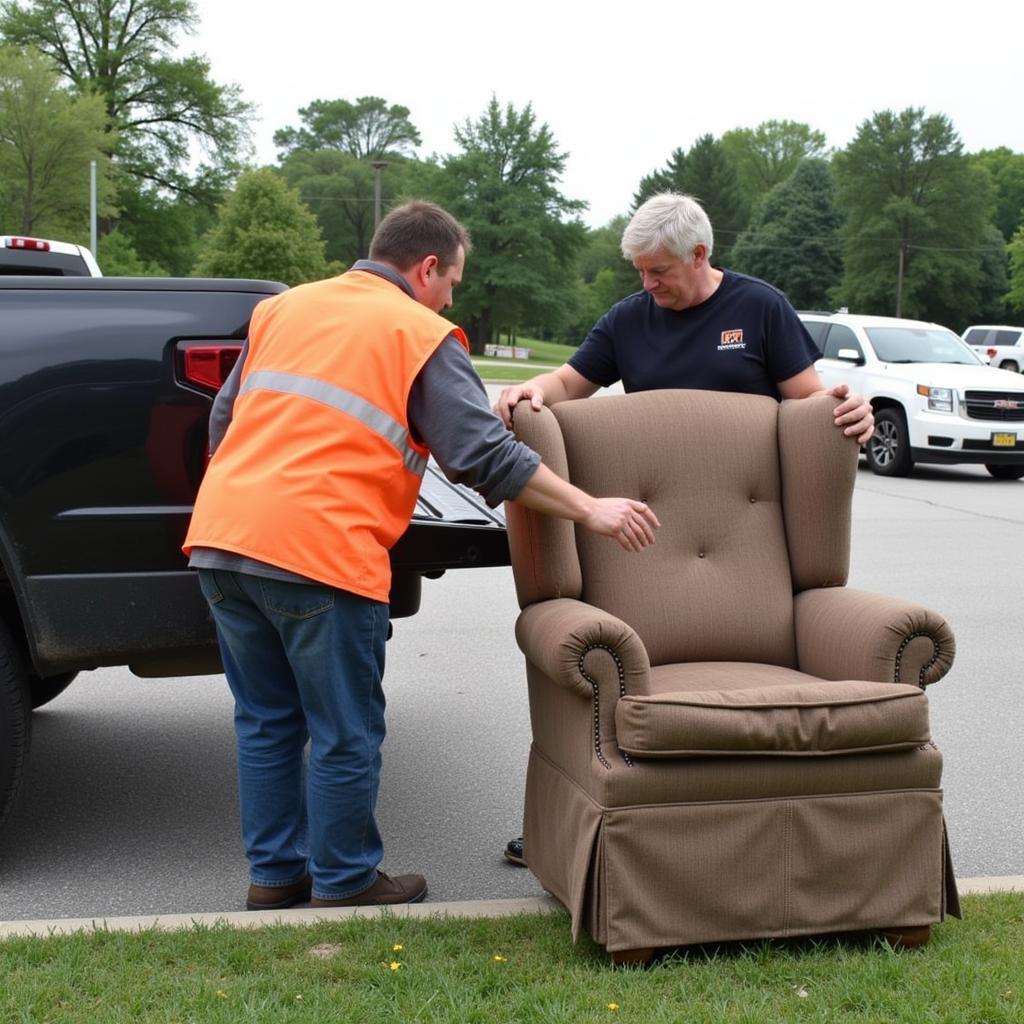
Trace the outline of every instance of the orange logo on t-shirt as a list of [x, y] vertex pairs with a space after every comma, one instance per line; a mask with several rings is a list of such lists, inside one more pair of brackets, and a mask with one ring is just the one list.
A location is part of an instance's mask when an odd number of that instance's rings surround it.
[[743, 329], [734, 329], [721, 332], [721, 342], [719, 346], [719, 350], [745, 347], [743, 340]]

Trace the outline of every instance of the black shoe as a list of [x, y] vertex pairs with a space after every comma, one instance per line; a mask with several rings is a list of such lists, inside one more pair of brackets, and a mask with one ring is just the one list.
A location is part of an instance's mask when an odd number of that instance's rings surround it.
[[519, 836], [509, 841], [504, 849], [503, 854], [506, 860], [518, 866], [526, 867], [527, 863], [524, 857], [524, 852], [523, 837]]

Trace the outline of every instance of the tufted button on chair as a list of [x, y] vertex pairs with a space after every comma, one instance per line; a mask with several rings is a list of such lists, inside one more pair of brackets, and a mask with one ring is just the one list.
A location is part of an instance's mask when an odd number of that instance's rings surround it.
[[541, 882], [571, 912], [574, 938], [584, 929], [619, 962], [648, 959], [659, 946], [878, 929], [905, 946], [927, 941], [930, 926], [959, 911], [942, 818], [941, 755], [930, 738], [925, 687], [947, 673], [954, 655], [954, 636], [941, 616], [917, 604], [847, 588], [851, 511], [858, 447], [832, 424], [833, 398], [788, 401], [713, 392], [664, 390], [562, 403], [535, 413], [525, 401], [515, 409], [514, 429], [553, 469], [592, 494], [628, 495], [648, 502], [663, 523], [654, 545], [636, 554], [565, 522], [508, 506], [508, 532], [520, 608], [515, 634], [526, 659], [532, 734], [524, 818], [525, 860]]

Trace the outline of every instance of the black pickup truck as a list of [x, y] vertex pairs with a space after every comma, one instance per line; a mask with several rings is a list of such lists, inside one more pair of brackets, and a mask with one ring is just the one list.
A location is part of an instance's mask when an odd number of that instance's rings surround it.
[[[120, 664], [147, 678], [220, 672], [213, 628], [194, 573], [188, 569], [180, 549], [206, 459], [208, 415], [212, 399], [237, 358], [254, 304], [285, 286], [266, 281], [0, 276], [0, 822], [13, 801], [29, 750], [32, 710], [61, 693], [79, 671]], [[491, 510], [469, 490], [449, 484], [433, 465], [428, 469], [413, 522], [393, 550], [392, 618], [411, 615], [419, 609], [422, 580], [453, 568], [508, 564], [508, 550], [501, 510]]]

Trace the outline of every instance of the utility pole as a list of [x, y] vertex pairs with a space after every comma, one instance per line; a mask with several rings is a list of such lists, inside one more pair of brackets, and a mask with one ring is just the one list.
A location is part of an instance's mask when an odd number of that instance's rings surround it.
[[898, 255], [898, 270], [895, 317], [900, 318], [902, 315], [902, 291], [905, 263], [905, 253], [907, 245], [905, 239], [900, 240]]
[[374, 230], [379, 225], [381, 218], [381, 195], [382, 173], [383, 169], [387, 167], [388, 162], [381, 160], [375, 160], [370, 163], [374, 170], [375, 176], [374, 209]]
[[96, 160], [90, 161], [90, 248], [94, 257], [97, 256], [97, 170]]

